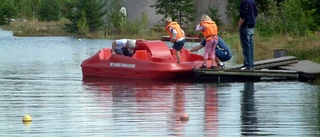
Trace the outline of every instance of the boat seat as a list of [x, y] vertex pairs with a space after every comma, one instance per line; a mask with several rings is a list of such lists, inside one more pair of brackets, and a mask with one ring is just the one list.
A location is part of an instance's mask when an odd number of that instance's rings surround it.
[[144, 60], [149, 60], [150, 58], [150, 54], [148, 54], [147, 50], [136, 50], [134, 56], [133, 54], [133, 58]]
[[165, 42], [157, 40], [153, 41], [148, 41], [138, 42], [136, 48], [134, 49], [139, 50], [147, 50], [153, 58], [154, 57], [166, 57], [171, 56], [171, 54], [168, 46], [167, 46]]
[[109, 48], [105, 48], [101, 50], [100, 50], [99, 54], [100, 60], [105, 60], [109, 59], [112, 54], [111, 49]]

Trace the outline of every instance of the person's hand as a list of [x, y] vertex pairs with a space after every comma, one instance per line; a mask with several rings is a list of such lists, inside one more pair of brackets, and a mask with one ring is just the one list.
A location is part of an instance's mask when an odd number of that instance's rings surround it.
[[170, 40], [172, 44], [173, 43], [175, 42], [175, 39], [172, 39]]
[[113, 50], [112, 53], [112, 54], [116, 54]]

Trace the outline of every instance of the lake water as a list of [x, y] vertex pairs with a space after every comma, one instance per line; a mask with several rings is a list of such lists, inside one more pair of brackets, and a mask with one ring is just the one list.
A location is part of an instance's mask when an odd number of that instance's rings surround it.
[[[83, 60], [91, 56], [103, 47], [110, 47], [112, 40], [83, 39], [79, 42], [78, 38], [68, 37], [14, 37], [10, 31], [0, 30], [0, 137], [14, 136], [33, 137], [55, 136], [64, 137], [76, 136], [81, 137], [95, 136], [100, 137], [140, 136], [153, 137], [158, 136], [183, 137], [272, 136], [282, 137], [286, 136], [305, 137], [313, 137], [320, 136], [320, 119], [319, 96], [320, 86], [294, 81], [289, 81], [234, 83], [185, 82], [173, 81], [144, 81], [108, 79], [82, 79], [81, 69], [80, 65]], [[28, 113], [32, 118], [32, 123], [23, 123], [22, 119]], [[190, 121], [180, 121], [179, 117], [184, 114], [188, 114]], [[196, 43], [188, 43], [187, 48], [196, 45]]]

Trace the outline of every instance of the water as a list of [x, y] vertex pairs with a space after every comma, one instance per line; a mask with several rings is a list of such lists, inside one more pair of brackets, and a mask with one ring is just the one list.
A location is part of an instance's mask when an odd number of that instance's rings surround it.
[[[71, 37], [13, 37], [11, 32], [0, 30], [0, 136], [28, 136], [32, 137], [55, 136], [64, 137], [75, 136], [79, 137], [98, 136], [104, 137], [133, 136], [146, 136], [150, 137], [159, 136], [211, 137], [258, 136], [297, 136], [312, 137], [320, 135], [319, 114], [319, 86], [295, 81], [290, 81], [243, 83], [209, 83], [162, 81], [139, 81], [92, 79], [82, 79], [80, 63], [85, 59], [91, 56], [100, 49], [111, 45], [111, 40], [78, 39]], [[34, 120], [30, 123], [23, 123], [22, 119], [28, 113]], [[189, 121], [179, 121], [181, 114], [189, 114]], [[187, 46], [196, 45], [191, 43]]]

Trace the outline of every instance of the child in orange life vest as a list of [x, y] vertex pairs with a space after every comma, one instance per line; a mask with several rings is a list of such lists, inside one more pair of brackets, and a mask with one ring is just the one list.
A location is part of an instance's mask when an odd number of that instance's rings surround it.
[[183, 47], [185, 43], [185, 34], [183, 30], [182, 30], [180, 26], [177, 22], [173, 22], [171, 17], [167, 17], [166, 19], [165, 17], [166, 31], [169, 35], [171, 40], [170, 40], [173, 44], [172, 48], [175, 50], [177, 61], [177, 63], [180, 63], [181, 61], [180, 52]]
[[218, 28], [214, 21], [212, 21], [210, 17], [208, 15], [204, 14], [205, 15], [202, 15], [200, 24], [196, 26], [196, 31], [202, 31], [203, 34], [206, 41], [204, 53], [204, 62], [202, 66], [199, 68], [207, 68], [207, 65], [206, 65], [208, 57], [210, 57], [212, 64], [210, 68], [211, 69], [215, 69], [218, 67], [216, 62], [215, 59], [215, 51], [218, 41]]

